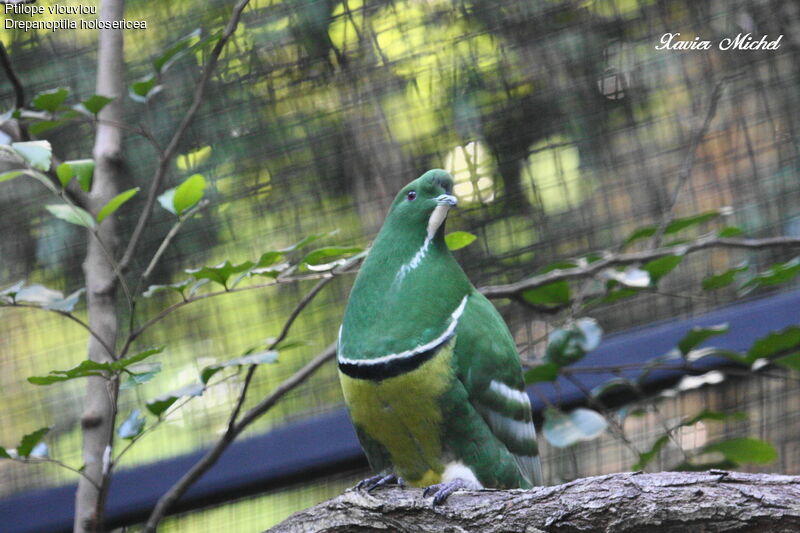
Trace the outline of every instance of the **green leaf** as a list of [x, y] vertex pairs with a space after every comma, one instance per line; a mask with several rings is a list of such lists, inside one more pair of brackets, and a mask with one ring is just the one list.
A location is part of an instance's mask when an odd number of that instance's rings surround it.
[[17, 454], [21, 457], [26, 457], [30, 456], [35, 447], [50, 430], [50, 427], [44, 427], [25, 435], [17, 448]]
[[129, 94], [130, 98], [140, 103], [144, 103], [161, 90], [162, 86], [157, 84], [157, 79], [155, 75], [151, 74], [131, 84]]
[[757, 275], [746, 283], [742, 285], [741, 289], [744, 293], [754, 288], [762, 286], [771, 286], [781, 284], [790, 281], [800, 273], [800, 256], [787, 262], [774, 265], [768, 270]]
[[640, 289], [650, 286], [651, 282], [650, 274], [645, 270], [634, 267], [628, 267], [623, 270], [610, 269], [605, 271], [605, 275], [612, 281], [609, 282], [616, 282], [628, 288]]
[[212, 152], [212, 146], [205, 146], [186, 154], [177, 156], [176, 163], [177, 168], [182, 171], [186, 171], [194, 169], [198, 167], [209, 158]]
[[[720, 215], [720, 211], [714, 210], [696, 215], [675, 219], [665, 228], [664, 235], [671, 235], [693, 226], [712, 220]], [[639, 240], [655, 236], [657, 230], [657, 226], [647, 226], [635, 230], [624, 242], [625, 246]]]
[[723, 238], [730, 238], [740, 236], [744, 234], [743, 230], [737, 227], [733, 226], [729, 226], [722, 229], [718, 232], [718, 237]]
[[225, 368], [268, 363], [276, 363], [279, 352], [272, 350], [254, 353], [241, 357], [205, 367], [201, 372], [201, 381], [205, 384], [218, 372]]
[[751, 463], [764, 464], [771, 463], [777, 459], [778, 453], [772, 445], [762, 440], [753, 438], [735, 438], [709, 445], [704, 448], [704, 453], [717, 452], [722, 453], [726, 459], [739, 465]]
[[197, 269], [188, 269], [184, 271], [189, 274], [194, 278], [198, 280], [208, 279], [227, 288], [228, 281], [232, 275], [243, 272], [251, 268], [255, 264], [251, 261], [248, 261], [234, 265], [228, 259], [227, 261], [214, 266], [207, 266]]
[[93, 217], [86, 211], [80, 207], [63, 204], [53, 204], [45, 206], [50, 213], [60, 219], [73, 224], [89, 228], [95, 227], [95, 222]]
[[474, 242], [477, 238], [475, 235], [464, 231], [456, 231], [450, 233], [445, 236], [445, 242], [448, 248], [452, 251], [458, 250], [467, 246]]
[[522, 297], [525, 301], [534, 305], [558, 307], [568, 305], [571, 300], [570, 286], [566, 280], [562, 280], [532, 289], [527, 290], [522, 293]]
[[741, 364], [748, 365], [752, 363], [748, 358], [738, 352], [712, 347], [705, 347], [707, 348], [694, 349], [690, 350], [685, 356], [685, 359], [690, 362], [694, 362], [706, 357], [722, 357]]
[[135, 187], [117, 195], [101, 208], [96, 217], [98, 223], [102, 223], [104, 219], [116, 211], [121, 206], [131, 198], [139, 191], [139, 187]]
[[80, 288], [68, 296], [62, 299], [54, 301], [51, 301], [42, 305], [42, 308], [50, 310], [68, 313], [72, 312], [79, 301], [81, 296], [85, 292], [86, 288]]
[[46, 120], [50, 118], [51, 114], [47, 112], [41, 111], [36, 111], [28, 109], [15, 109], [11, 114], [11, 118], [21, 119], [42, 120]]
[[206, 186], [206, 182], [203, 176], [199, 174], [194, 174], [188, 178], [176, 188], [173, 198], [173, 204], [176, 214], [181, 215], [183, 212], [197, 204], [202, 198], [204, 194], [204, 190]]
[[0, 446], [0, 458], [12, 459], [10, 458], [12, 458], [5, 448]]
[[669, 436], [665, 434], [660, 436], [653, 444], [649, 450], [639, 454], [639, 460], [631, 468], [635, 471], [644, 469], [652, 460], [656, 458], [661, 449], [669, 442]]
[[662, 277], [671, 271], [679, 265], [683, 259], [684, 256], [680, 255], [669, 255], [654, 260], [647, 263], [642, 266], [642, 270], [643, 270], [649, 273], [651, 283], [654, 284]]
[[773, 332], [756, 340], [751, 347], [747, 354], [747, 359], [751, 362], [763, 358], [767, 358], [800, 348], [800, 326], [790, 326], [782, 330]]
[[728, 413], [719, 411], [705, 410], [680, 424], [680, 426], [688, 427], [702, 421], [715, 421], [738, 420], [740, 421], [748, 419], [748, 414], [745, 412], [734, 412]]
[[593, 318], [585, 317], [569, 324], [565, 327], [553, 330], [549, 335], [544, 360], [560, 367], [575, 363], [581, 359], [589, 352], [596, 349], [602, 339], [602, 329]]
[[72, 107], [80, 112], [84, 112], [84, 110], [89, 114], [94, 115], [98, 114], [103, 108], [115, 99], [105, 96], [94, 94], [77, 105]]
[[198, 290], [205, 285], [212, 281], [209, 279], [202, 279], [197, 281], [189, 288], [188, 295], [189, 298], [194, 297]]
[[83, 190], [88, 192], [91, 187], [95, 164], [92, 159], [84, 159], [80, 160], [67, 161], [63, 163], [56, 168], [56, 173], [62, 186], [66, 187], [69, 182], [72, 178], [77, 176], [78, 182]]
[[286, 253], [301, 249], [310, 244], [322, 238], [336, 234], [338, 230], [336, 230], [329, 232], [325, 233], [313, 234], [305, 237], [293, 245], [289, 247], [278, 250], [279, 252]]
[[121, 384], [120, 389], [125, 390], [129, 389], [150, 381], [160, 372], [162, 368], [160, 363], [145, 363], [143, 364], [139, 364], [126, 368], [128, 378], [125, 382]]
[[596, 411], [584, 408], [579, 408], [567, 414], [553, 408], [548, 408], [545, 412], [545, 419], [543, 431], [544, 435], [553, 446], [563, 448], [582, 441], [591, 440], [599, 436], [607, 428], [607, 421], [601, 414]]
[[673, 234], [693, 226], [707, 222], [719, 216], [721, 214], [717, 209], [700, 214], [681, 218], [677, 218], [670, 223], [665, 230], [664, 234], [669, 235]]
[[704, 327], [693, 327], [678, 343], [678, 347], [683, 355], [686, 356], [690, 351], [709, 338], [729, 332], [729, 325], [725, 323], [714, 326]]
[[100, 363], [90, 360], [84, 360], [79, 364], [67, 370], [56, 370], [52, 371], [46, 376], [32, 376], [27, 378], [27, 381], [36, 385], [48, 385], [59, 382], [92, 376], [103, 376], [103, 372], [112, 372], [111, 363]]
[[35, 141], [11, 143], [11, 146], [18, 155], [20, 155], [27, 164], [36, 169], [43, 171], [49, 170], [51, 164], [52, 150], [49, 141], [39, 140]]
[[154, 348], [145, 350], [132, 355], [112, 362], [111, 365], [111, 369], [117, 371], [125, 369], [133, 365], [141, 362], [153, 355], [163, 352], [164, 346]]
[[623, 243], [624, 246], [645, 238], [649, 238], [655, 235], [656, 231], [656, 227], [652, 226], [648, 226], [646, 227], [640, 228], [631, 233], [627, 239]]
[[25, 172], [26, 175], [39, 182], [43, 185], [49, 190], [55, 194], [61, 193], [57, 187], [49, 177], [42, 173], [35, 170], [29, 170]]
[[[284, 271], [289, 267], [289, 263], [283, 263], [269, 267], [257, 268], [253, 268], [241, 276], [242, 278], [248, 276], [256, 275], [269, 278], [277, 278], [280, 273]], [[238, 278], [234, 284], [238, 284], [239, 280]]]
[[773, 360], [773, 363], [777, 364], [786, 368], [792, 369], [800, 372], [800, 352], [796, 352]]
[[[286, 351], [295, 348], [303, 346], [307, 346], [312, 343], [308, 342], [310, 341], [300, 340], [287, 339], [282, 341], [275, 346], [274, 349], [280, 351]], [[274, 341], [274, 339], [269, 339], [265, 342], [271, 345]]]
[[738, 464], [725, 460], [720, 461], [701, 462], [700, 463], [684, 461], [670, 468], [669, 470], [679, 472], [706, 472], [712, 470], [716, 470], [727, 471], [732, 470], [738, 467]]
[[31, 124], [28, 129], [30, 133], [37, 136], [50, 130], [55, 128], [64, 123], [64, 120], [42, 120]]
[[202, 395], [205, 389], [204, 385], [198, 383], [189, 385], [151, 400], [146, 403], [147, 408], [154, 416], [159, 416], [163, 413], [179, 399], [186, 397], [194, 397]]
[[268, 267], [273, 265], [279, 261], [284, 255], [284, 253], [279, 251], [269, 251], [262, 254], [255, 264], [253, 268], [256, 269]]
[[71, 165], [65, 162], [59, 165], [56, 169], [56, 174], [62, 187], [66, 187], [71, 180], [74, 175], [74, 171]]
[[6, 181], [10, 180], [15, 178], [27, 174], [22, 170], [13, 170], [15, 171], [10, 171], [0, 174], [0, 183]]
[[144, 429], [146, 421], [145, 417], [140, 416], [140, 409], [133, 409], [128, 417], [123, 422], [118, 429], [118, 434], [120, 438], [128, 440], [132, 439], [141, 434]]
[[32, 99], [32, 105], [36, 108], [52, 113], [56, 111], [66, 99], [69, 94], [69, 89], [65, 88], [58, 88], [52, 90], [39, 93]]
[[35, 284], [23, 287], [18, 289], [15, 295], [15, 300], [19, 302], [26, 302], [44, 305], [49, 305], [64, 299], [63, 293], [60, 291], [54, 290], [39, 284]]
[[737, 274], [748, 270], [749, 265], [743, 264], [716, 275], [709, 276], [702, 281], [702, 288], [705, 290], [716, 290], [727, 286], [733, 283]]
[[628, 391], [636, 391], [637, 387], [635, 383], [625, 378], [617, 377], [618, 378], [613, 378], [595, 387], [590, 391], [593, 398], [599, 398], [616, 389], [625, 389]]
[[319, 270], [328, 269], [342, 262], [341, 259], [337, 261], [331, 261], [332, 258], [340, 258], [350, 256], [356, 253], [360, 253], [364, 249], [357, 247], [340, 247], [333, 246], [327, 247], [319, 248], [307, 254], [299, 263], [311, 266], [321, 266], [324, 268], [314, 268], [311, 270]]
[[168, 69], [175, 61], [185, 54], [196, 44], [200, 41], [200, 31], [199, 27], [180, 39], [176, 43], [171, 46], [152, 62], [156, 72], [162, 73]]
[[181, 296], [185, 298], [184, 292], [187, 287], [195, 281], [194, 277], [185, 279], [185, 280], [171, 284], [161, 285], [150, 285], [147, 290], [143, 293], [143, 297], [149, 298], [158, 292], [167, 291], [173, 291], [178, 292]]
[[532, 384], [542, 382], [552, 382], [556, 380], [558, 376], [559, 366], [553, 363], [544, 363], [531, 368], [524, 373], [525, 384]]
[[0, 300], [10, 302], [14, 302], [18, 293], [23, 288], [25, 284], [25, 280], [21, 280], [13, 284], [0, 291]]
[[157, 197], [159, 204], [166, 210], [172, 213], [177, 215], [174, 205], [174, 199], [176, 188], [172, 188], [167, 190], [163, 193]]

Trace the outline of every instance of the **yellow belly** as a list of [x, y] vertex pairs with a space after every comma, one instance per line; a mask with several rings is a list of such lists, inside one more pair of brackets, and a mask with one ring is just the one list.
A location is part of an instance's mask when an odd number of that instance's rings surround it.
[[455, 339], [451, 339], [434, 357], [413, 371], [378, 382], [364, 379], [356, 379], [340, 373], [342, 388], [353, 422], [371, 438], [378, 442], [388, 451], [396, 473], [413, 486], [425, 486], [440, 482], [443, 470], [441, 437], [442, 417], [439, 400], [451, 385], [453, 377], [451, 363]]

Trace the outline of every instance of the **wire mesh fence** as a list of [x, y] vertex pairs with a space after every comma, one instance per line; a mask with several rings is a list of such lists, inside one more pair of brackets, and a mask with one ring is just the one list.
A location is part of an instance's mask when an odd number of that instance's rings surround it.
[[[255, 258], [264, 251], [287, 246], [306, 235], [339, 230], [324, 243], [366, 245], [376, 232], [395, 191], [428, 168], [443, 167], [454, 173], [461, 208], [450, 217], [449, 228], [471, 231], [479, 238], [457, 256], [476, 286], [520, 280], [559, 260], [617, 246], [639, 228], [661, 224], [661, 220], [717, 210], [722, 214], [680, 236], [687, 238], [733, 225], [750, 236], [800, 235], [800, 189], [797, 129], [800, 125], [800, 13], [794, 1], [591, 0], [586, 2], [450, 0], [258, 0], [245, 10], [244, 25], [224, 54], [205, 103], [181, 145], [169, 187], [195, 171], [208, 178], [213, 207], [187, 223], [151, 278], [152, 283], [180, 282], [186, 268]], [[77, 381], [44, 388], [28, 384], [24, 378], [73, 365], [85, 358], [86, 339], [81, 329], [42, 311], [1, 308], [0, 313], [0, 388], [5, 403], [0, 413], [0, 443], [7, 444], [35, 428], [51, 424], [50, 454], [69, 464], [80, 466], [79, 423], [83, 385]], [[120, 409], [125, 415], [151, 398], [195, 381], [202, 366], [237, 356], [264, 339], [275, 336], [294, 305], [311, 287], [305, 284], [232, 294], [187, 306], [138, 339], [138, 346], [167, 345], [160, 377], [123, 394]], [[85, 234], [49, 216], [42, 206], [51, 200], [32, 182], [0, 185], [0, 279], [3, 287], [23, 278], [70, 292], [81, 287]], [[609, 333], [663, 318], [691, 316], [733, 300], [734, 290], [699, 294], [699, 280], [741, 260], [760, 266], [791, 257], [781, 250], [758, 252], [720, 250], [686, 259], [657, 289], [597, 308], [595, 317]], [[2, 36], [29, 95], [63, 85], [84, 96], [93, 93], [94, 36], [87, 32], [4, 32]], [[125, 101], [127, 120], [152, 138], [126, 133], [125, 172], [129, 185], [146, 187], [157, 158], [151, 142], [164, 146], [187, 106], [204, 50], [178, 60], [161, 81], [163, 89], [147, 103]], [[123, 466], [132, 467], [209, 446], [224, 428], [242, 380], [231, 375], [189, 402], [127, 453]], [[128, 80], [135, 81], [148, 71], [151, 57], [196, 27], [206, 36], [221, 26], [230, 8], [225, 2], [199, 3], [187, 0], [155, 6], [143, 1], [129, 1], [130, 18], [148, 18], [149, 33], [126, 33]], [[345, 277], [328, 286], [296, 323], [290, 337], [304, 342], [258, 372], [247, 402], [250, 406], [334, 340], [352, 279]], [[258, 530], [295, 509], [338, 492], [353, 479], [346, 478], [239, 502], [214, 513], [225, 523], [242, 520], [236, 531]], [[335, 408], [342, 402], [334, 367], [327, 366], [248, 430], [251, 434]], [[551, 480], [622, 469], [631, 459], [617, 444], [604, 442], [562, 452], [545, 448]], [[523, 353], [534, 358], [551, 326], [567, 316], [498, 301]], [[50, 465], [33, 467], [0, 461], [0, 496], [75, 480], [74, 474]], [[43, 132], [62, 160], [87, 157], [91, 150], [92, 125], [81, 122]], [[168, 212], [159, 211], [130, 270], [141, 272], [172, 224]], [[748, 34], [782, 40], [777, 50], [721, 50], [716, 45], [723, 39]], [[768, 412], [775, 403], [749, 399], [763, 432], [782, 425], [789, 436], [794, 426]], [[665, 34], [681, 32], [680, 40], [710, 40], [715, 46], [709, 51], [658, 49]], [[216, 530], [205, 512], [178, 516], [164, 530]], [[140, 301], [136, 322], [176, 301], [164, 294]], [[140, 199], [119, 212], [123, 236], [131, 233]], [[782, 471], [796, 471], [796, 452], [785, 438]], [[15, 99], [11, 83], [1, 82], [0, 100], [7, 109]], [[680, 413], [696, 395], [668, 408]], [[724, 399], [735, 392], [732, 385], [715, 394]], [[634, 251], [652, 244], [644, 239], [629, 246]], [[746, 387], [768, 387], [765, 379]]]

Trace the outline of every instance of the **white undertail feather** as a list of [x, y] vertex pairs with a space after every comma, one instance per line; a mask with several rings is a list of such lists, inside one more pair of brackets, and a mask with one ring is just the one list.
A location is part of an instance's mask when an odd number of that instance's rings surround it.
[[460, 461], [455, 461], [446, 464], [445, 469], [441, 476], [441, 483], [447, 483], [459, 479], [465, 483], [465, 489], [474, 490], [485, 488], [478, 480], [473, 470]]
[[347, 364], [351, 364], [363, 366], [379, 365], [391, 361], [415, 357], [414, 356], [428, 351], [437, 347], [452, 337], [458, 324], [458, 321], [464, 311], [469, 295], [465, 295], [462, 299], [459, 305], [450, 316], [448, 326], [440, 336], [427, 343], [409, 350], [397, 353], [370, 359], [351, 359], [344, 356], [341, 347], [341, 341], [337, 357], [339, 362]]

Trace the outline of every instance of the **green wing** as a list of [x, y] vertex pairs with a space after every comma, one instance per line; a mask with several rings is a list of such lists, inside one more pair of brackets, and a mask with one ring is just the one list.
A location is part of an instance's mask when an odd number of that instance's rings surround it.
[[511, 452], [522, 476], [533, 485], [542, 485], [543, 481], [534, 426], [532, 420], [530, 400], [525, 392], [521, 366], [515, 343], [504, 321], [492, 304], [480, 293], [473, 291], [457, 328], [456, 362], [458, 376], [466, 388], [470, 402], [502, 444]]

